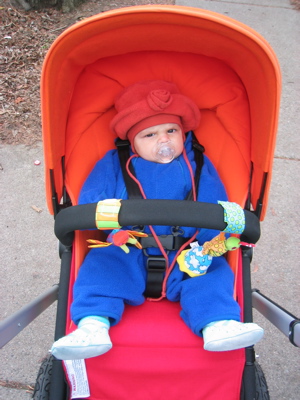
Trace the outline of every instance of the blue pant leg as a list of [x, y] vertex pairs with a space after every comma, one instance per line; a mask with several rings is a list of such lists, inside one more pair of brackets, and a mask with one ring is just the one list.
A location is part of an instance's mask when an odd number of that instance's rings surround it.
[[180, 302], [182, 307], [181, 316], [186, 323], [195, 334], [201, 336], [201, 330], [209, 323], [214, 321], [231, 319], [240, 321], [240, 307], [233, 297], [234, 275], [229, 265], [223, 257], [213, 258], [213, 262], [208, 270], [207, 274], [202, 276], [186, 279], [181, 282]]
[[99, 248], [93, 249], [89, 252], [79, 270], [78, 276], [75, 282], [73, 290], [74, 299], [71, 308], [71, 317], [76, 325], [84, 317], [93, 315], [106, 316], [110, 318], [111, 325], [118, 323], [124, 311], [124, 303], [135, 305], [141, 305], [144, 301], [143, 293], [145, 289], [145, 271], [142, 252], [135, 248], [131, 247], [128, 255], [120, 248], [114, 246], [110, 246], [105, 248]]

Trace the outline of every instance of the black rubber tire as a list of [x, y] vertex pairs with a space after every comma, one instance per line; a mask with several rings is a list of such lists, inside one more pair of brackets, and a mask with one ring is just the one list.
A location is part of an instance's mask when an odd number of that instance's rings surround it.
[[49, 355], [43, 360], [43, 361], [40, 367], [37, 377], [32, 398], [35, 400], [49, 400], [50, 392], [51, 379], [53, 360], [53, 356]]
[[270, 400], [270, 398], [266, 379], [263, 371], [260, 365], [256, 361], [255, 363], [255, 368], [256, 388], [256, 395], [255, 399], [258, 400]]
[[[255, 400], [270, 400], [270, 398], [266, 379], [263, 371], [260, 365], [256, 362], [254, 363], [255, 373]], [[249, 392], [247, 397], [245, 391], [244, 383], [242, 383], [241, 393], [240, 398], [240, 400], [244, 400], [249, 397]]]

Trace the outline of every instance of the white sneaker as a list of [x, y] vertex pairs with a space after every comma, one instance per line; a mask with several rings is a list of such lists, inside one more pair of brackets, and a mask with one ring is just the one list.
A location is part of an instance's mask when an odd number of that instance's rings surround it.
[[68, 335], [61, 338], [54, 343], [50, 351], [57, 359], [64, 360], [70, 360], [92, 358], [104, 354], [112, 348], [112, 344], [108, 332], [110, 326], [105, 323], [88, 317], [81, 320], [76, 330]]
[[216, 321], [209, 324], [203, 329], [204, 349], [210, 351], [226, 351], [239, 349], [253, 345], [263, 338], [264, 330], [255, 323], [243, 323], [233, 320]]

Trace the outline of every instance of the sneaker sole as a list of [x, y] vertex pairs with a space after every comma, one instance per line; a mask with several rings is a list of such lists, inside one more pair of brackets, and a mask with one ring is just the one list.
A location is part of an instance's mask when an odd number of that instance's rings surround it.
[[255, 344], [263, 338], [264, 332], [263, 330], [258, 330], [256, 331], [246, 332], [238, 336], [227, 338], [220, 340], [213, 340], [209, 342], [204, 344], [204, 349], [208, 351], [228, 351], [235, 350], [247, 347]]
[[112, 348], [112, 344], [106, 344], [104, 345], [91, 346], [83, 347], [60, 347], [62, 348], [57, 347], [51, 350], [53, 356], [60, 360], [69, 360], [84, 359], [96, 357], [106, 353]]

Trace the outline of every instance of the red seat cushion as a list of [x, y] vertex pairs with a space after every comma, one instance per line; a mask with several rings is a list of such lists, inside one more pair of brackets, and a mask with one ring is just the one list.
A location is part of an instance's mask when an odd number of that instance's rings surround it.
[[194, 400], [238, 400], [240, 395], [240, 387], [244, 363], [244, 350], [225, 352], [210, 352], [203, 350], [203, 340], [188, 329], [179, 316], [180, 305], [165, 300], [160, 302], [152, 302], [146, 301], [142, 306], [136, 307], [128, 306], [121, 323], [111, 328], [110, 332], [113, 344], [112, 350], [104, 355], [86, 361], [91, 393], [90, 399], [97, 400], [179, 400], [183, 399]]

